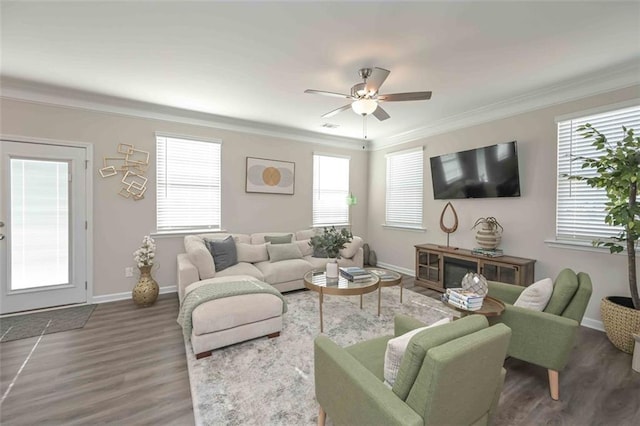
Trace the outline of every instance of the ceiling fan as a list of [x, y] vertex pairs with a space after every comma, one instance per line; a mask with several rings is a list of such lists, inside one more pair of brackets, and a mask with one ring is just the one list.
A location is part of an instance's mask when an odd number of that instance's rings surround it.
[[429, 100], [432, 94], [432, 91], [413, 92], [389, 94], [380, 94], [378, 91], [390, 73], [390, 71], [382, 68], [375, 67], [373, 68], [363, 68], [359, 70], [359, 74], [363, 81], [354, 85], [351, 89], [349, 94], [344, 94], [332, 92], [309, 89], [305, 90], [306, 93], [349, 99], [354, 101], [348, 104], [322, 115], [323, 118], [328, 118], [351, 108], [356, 113], [363, 116], [372, 115], [382, 122], [391, 117], [378, 103], [387, 102]]

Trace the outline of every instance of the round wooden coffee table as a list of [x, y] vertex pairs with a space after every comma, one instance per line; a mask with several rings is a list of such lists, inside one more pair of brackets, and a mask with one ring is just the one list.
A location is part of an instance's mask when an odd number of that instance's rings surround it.
[[492, 297], [486, 296], [483, 301], [481, 309], [473, 311], [464, 309], [448, 303], [444, 302], [447, 306], [456, 310], [460, 312], [462, 317], [469, 315], [476, 314], [483, 315], [489, 317], [499, 316], [505, 311], [505, 306], [503, 302], [499, 300]]
[[[404, 302], [403, 301], [403, 290], [402, 275], [394, 271], [389, 270], [380, 268], [368, 267], [364, 269], [372, 275], [376, 275], [380, 278], [379, 289], [379, 300], [380, 302], [380, 295], [382, 287], [389, 287], [397, 285], [401, 286], [400, 287], [400, 303]], [[379, 302], [378, 310], [378, 317], [380, 314], [380, 304]]]
[[[323, 310], [322, 308], [324, 295], [339, 295], [343, 296], [360, 295], [360, 307], [362, 310], [362, 295], [375, 291], [378, 287], [380, 280], [377, 275], [372, 275], [368, 278], [354, 281], [350, 281], [341, 276], [337, 278], [327, 278], [326, 273], [324, 269], [317, 269], [306, 273], [303, 278], [305, 286], [308, 289], [319, 293], [320, 332], [323, 332]], [[378, 300], [378, 311], [380, 308], [380, 297]]]

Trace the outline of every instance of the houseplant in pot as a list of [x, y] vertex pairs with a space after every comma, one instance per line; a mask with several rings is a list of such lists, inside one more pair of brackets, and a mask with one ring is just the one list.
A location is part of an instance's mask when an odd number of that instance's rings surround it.
[[622, 127], [624, 136], [620, 141], [613, 143], [608, 141], [605, 135], [587, 123], [576, 130], [585, 138], [594, 138], [592, 145], [601, 156], [591, 158], [580, 156], [575, 158], [582, 161], [582, 168], [591, 168], [597, 172], [593, 177], [579, 176], [567, 176], [572, 180], [585, 181], [590, 187], [605, 189], [608, 200], [605, 206], [605, 223], [623, 228], [617, 235], [606, 241], [600, 240], [593, 241], [593, 245], [608, 247], [611, 253], [620, 253], [626, 249], [628, 264], [628, 283], [631, 297], [614, 296], [603, 299], [601, 306], [601, 314], [605, 330], [610, 340], [617, 348], [629, 353], [633, 351], [634, 340], [632, 334], [640, 329], [640, 301], [637, 278], [636, 251], [637, 242], [640, 236], [640, 206], [637, 201], [638, 181], [640, 181], [640, 137], [636, 136], [633, 129]]
[[314, 250], [314, 256], [321, 255], [331, 259], [327, 265], [327, 277], [334, 278], [338, 278], [338, 269], [337, 258], [339, 258], [339, 251], [344, 248], [347, 243], [351, 242], [353, 235], [348, 229], [344, 228], [338, 230], [333, 226], [330, 228], [325, 227], [322, 234], [311, 237], [309, 244]]

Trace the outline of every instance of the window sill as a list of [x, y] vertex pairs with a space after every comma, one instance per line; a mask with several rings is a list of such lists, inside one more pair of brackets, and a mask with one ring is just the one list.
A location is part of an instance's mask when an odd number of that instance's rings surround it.
[[381, 226], [386, 229], [399, 230], [413, 232], [426, 232], [427, 230], [426, 228], [420, 227], [410, 226], [396, 225], [382, 224]]
[[151, 237], [155, 239], [169, 238], [178, 237], [182, 237], [188, 235], [210, 233], [222, 233], [227, 232], [226, 230], [214, 229], [192, 229], [190, 230], [164, 231], [157, 231], [150, 234]]
[[[552, 240], [546, 240], [544, 241], [547, 246], [551, 248], [556, 248], [572, 250], [611, 254], [608, 247], [594, 247], [590, 241], [568, 240], [558, 240], [554, 239]], [[626, 255], [626, 249], [619, 253], [614, 254], [621, 255]]]

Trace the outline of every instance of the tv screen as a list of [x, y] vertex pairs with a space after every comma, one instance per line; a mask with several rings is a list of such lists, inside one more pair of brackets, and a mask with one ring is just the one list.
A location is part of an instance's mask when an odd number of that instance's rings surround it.
[[520, 197], [520, 190], [517, 148], [516, 141], [484, 147], [430, 158], [434, 199], [488, 198], [493, 197]]

